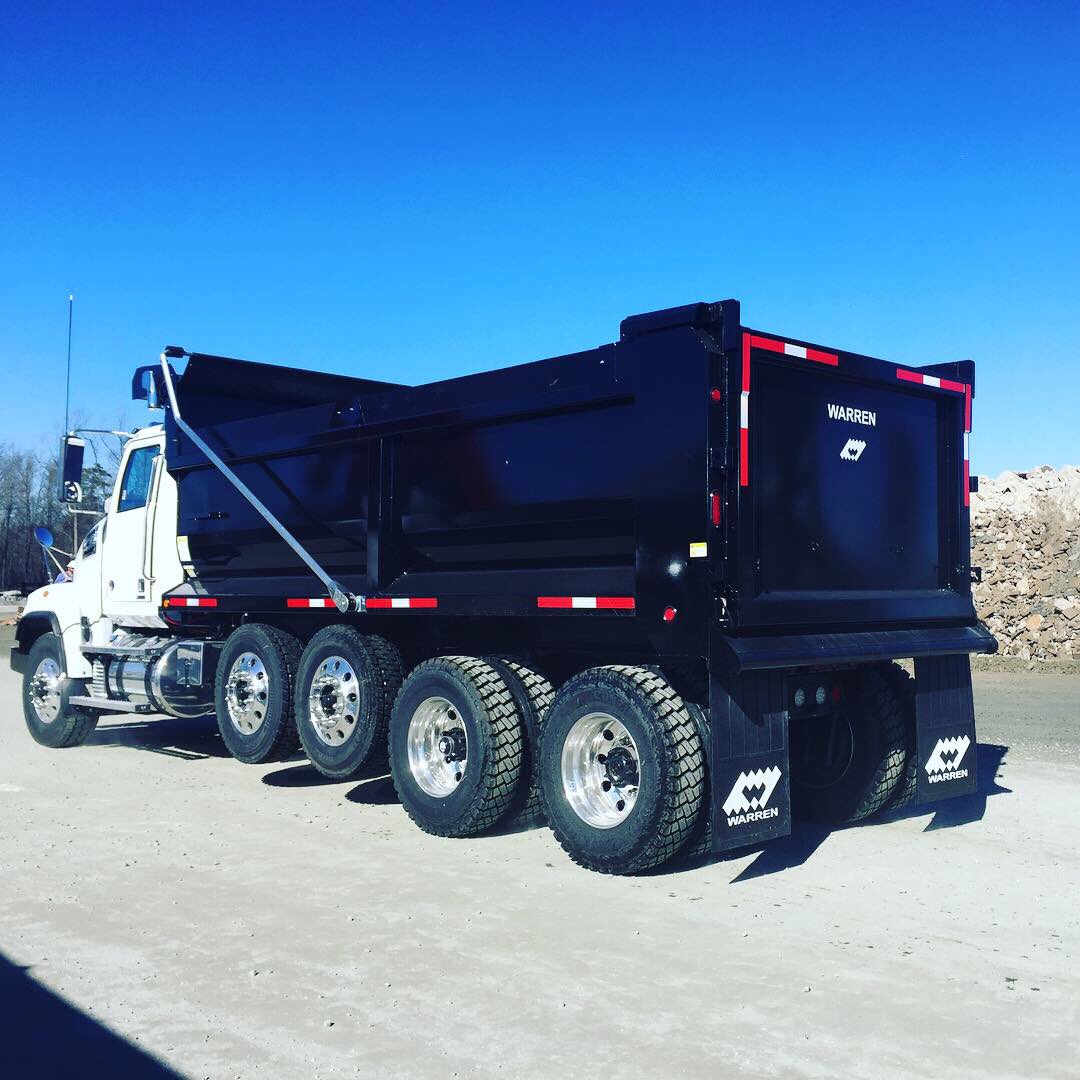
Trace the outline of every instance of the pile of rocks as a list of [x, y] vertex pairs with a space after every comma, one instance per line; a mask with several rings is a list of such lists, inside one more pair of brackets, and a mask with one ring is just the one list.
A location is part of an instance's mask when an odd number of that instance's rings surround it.
[[999, 640], [999, 656], [1017, 658], [1033, 666], [1042, 660], [1080, 661], [1080, 467], [1069, 466], [1057, 471], [1046, 465], [1025, 473], [1006, 472], [996, 479], [979, 477], [979, 492], [972, 496], [972, 565], [982, 567], [984, 580], [973, 588], [978, 613]]

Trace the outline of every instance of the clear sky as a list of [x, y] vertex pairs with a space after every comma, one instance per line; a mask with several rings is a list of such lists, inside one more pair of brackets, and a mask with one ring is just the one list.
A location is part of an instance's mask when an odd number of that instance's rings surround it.
[[273, 4], [5, 6], [0, 27], [0, 441], [49, 442], [62, 423], [67, 292], [76, 293], [73, 401], [87, 421], [141, 420], [127, 401], [132, 367], [154, 360], [163, 344], [413, 383], [523, 361], [613, 341], [623, 315], [698, 300], [740, 297], [747, 324], [914, 365], [971, 356], [979, 363], [972, 464], [978, 472], [1080, 462], [1080, 8], [1078, 3], [733, 4], [663, 5]]

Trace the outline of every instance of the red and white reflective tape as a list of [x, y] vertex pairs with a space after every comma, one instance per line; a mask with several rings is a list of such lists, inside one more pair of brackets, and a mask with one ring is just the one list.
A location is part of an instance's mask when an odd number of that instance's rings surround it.
[[750, 337], [750, 347], [781, 353], [785, 355], [808, 360], [832, 366], [838, 366], [839, 360], [838, 355], [813, 348], [794, 344], [787, 342], [755, 335], [744, 335]]
[[300, 608], [304, 609], [311, 608], [323, 609], [324, 608], [335, 608], [336, 606], [333, 600], [327, 597], [320, 598], [286, 598], [286, 604], [288, 608]]
[[966, 393], [967, 388], [966, 384], [947, 379], [899, 368], [897, 368], [896, 375], [898, 379], [936, 388], [944, 389], [960, 393]]
[[964, 384], [965, 402], [963, 461], [963, 502], [965, 507], [970, 506], [970, 434], [972, 427], [971, 417], [972, 411], [972, 394], [970, 384]]
[[434, 609], [438, 607], [438, 599], [432, 597], [384, 598], [367, 598], [365, 604], [366, 609], [370, 610], [427, 609]]
[[748, 435], [749, 431], [750, 355], [752, 348], [757, 348], [791, 357], [808, 360], [830, 366], [839, 366], [839, 355], [810, 347], [748, 333], [744, 333], [742, 339], [742, 381], [740, 401], [740, 486], [745, 487], [749, 485]]
[[635, 597], [606, 597], [564, 596], [560, 597], [540, 596], [537, 600], [537, 607], [543, 609], [584, 609], [607, 610], [635, 610]]
[[164, 607], [212, 608], [216, 608], [218, 604], [217, 598], [195, 597], [165, 597], [161, 602]]

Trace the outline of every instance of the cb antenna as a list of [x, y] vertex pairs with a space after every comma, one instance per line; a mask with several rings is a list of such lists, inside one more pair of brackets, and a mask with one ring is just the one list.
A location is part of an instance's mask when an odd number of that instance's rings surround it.
[[65, 402], [64, 435], [68, 435], [69, 429], [70, 380], [71, 368], [72, 317], [74, 296], [69, 293], [68, 329], [67, 342], [67, 358]]

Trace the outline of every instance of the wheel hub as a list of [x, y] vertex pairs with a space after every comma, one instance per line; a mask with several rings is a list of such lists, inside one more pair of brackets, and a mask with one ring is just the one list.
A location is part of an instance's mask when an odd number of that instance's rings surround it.
[[260, 657], [256, 653], [245, 652], [236, 659], [230, 669], [226, 682], [226, 704], [230, 722], [242, 735], [251, 735], [261, 727], [267, 713], [269, 682], [265, 667]]
[[310, 720], [318, 738], [329, 746], [342, 745], [356, 729], [359, 716], [360, 700], [356, 674], [350, 663], [342, 656], [330, 656], [320, 664], [313, 677], [308, 699]]
[[640, 757], [632, 736], [621, 721], [608, 713], [590, 713], [577, 720], [565, 737], [560, 762], [564, 793], [570, 806], [583, 821], [597, 829], [609, 829], [621, 824], [634, 808], [640, 788]]
[[444, 697], [431, 697], [423, 701], [415, 710], [409, 722], [406, 743], [410, 771], [418, 786], [427, 794], [435, 798], [445, 798], [454, 792], [464, 777], [468, 762], [468, 737], [456, 707]]
[[61, 701], [61, 673], [57, 662], [51, 658], [47, 657], [40, 661], [30, 682], [29, 691], [32, 705], [39, 720], [46, 724], [51, 723], [59, 716]]

